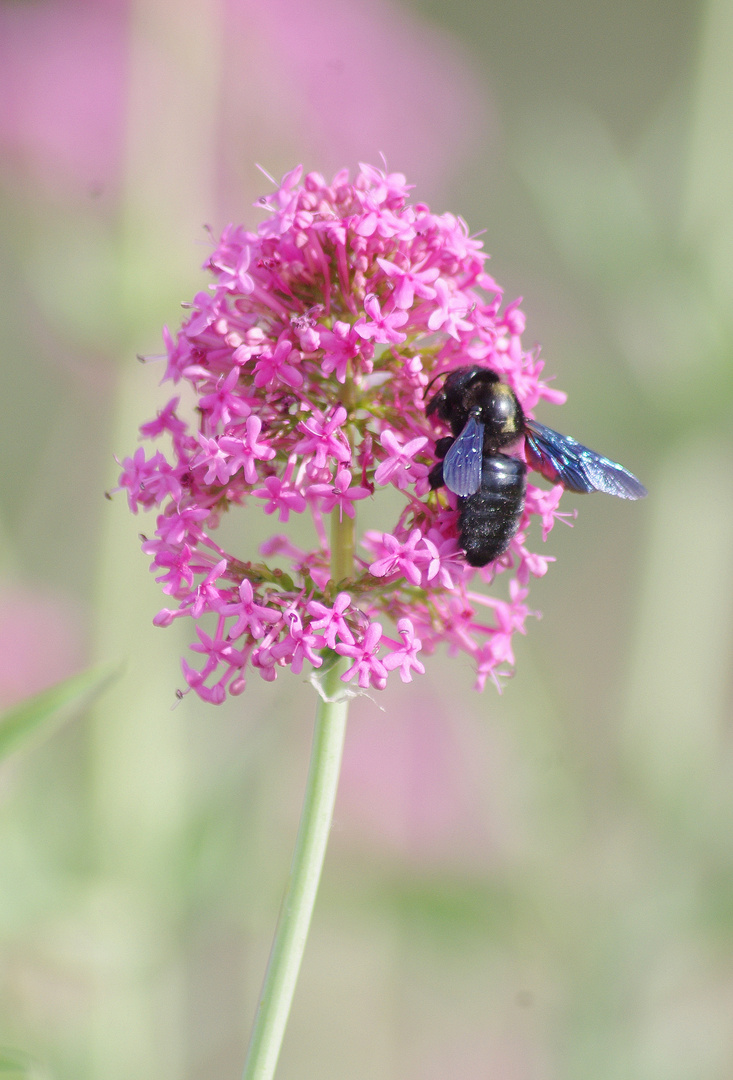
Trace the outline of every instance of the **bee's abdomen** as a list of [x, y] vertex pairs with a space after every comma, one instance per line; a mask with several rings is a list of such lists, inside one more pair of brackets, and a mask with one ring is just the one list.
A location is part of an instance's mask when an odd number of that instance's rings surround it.
[[476, 567], [485, 565], [503, 554], [518, 529], [524, 505], [526, 486], [526, 466], [522, 461], [505, 455], [497, 454], [483, 457], [481, 487], [476, 493], [459, 499], [460, 512], [459, 521], [460, 542], [466, 553], [466, 559], [469, 564]]

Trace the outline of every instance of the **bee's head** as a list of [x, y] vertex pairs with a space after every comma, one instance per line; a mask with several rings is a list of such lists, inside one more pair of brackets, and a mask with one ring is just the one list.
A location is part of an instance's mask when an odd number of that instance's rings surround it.
[[475, 365], [460, 367], [449, 373], [442, 388], [431, 399], [426, 410], [427, 416], [437, 412], [438, 416], [450, 424], [455, 434], [464, 426], [472, 409], [487, 392], [489, 387], [499, 382], [499, 376], [492, 371]]
[[475, 365], [458, 368], [449, 374], [441, 390], [436, 393], [429, 403], [426, 411], [428, 415], [435, 413], [450, 425], [453, 435], [457, 437], [464, 428], [471, 415], [484, 426], [485, 448], [487, 452], [510, 444], [521, 434], [523, 427], [523, 412], [514, 392], [494, 371]]

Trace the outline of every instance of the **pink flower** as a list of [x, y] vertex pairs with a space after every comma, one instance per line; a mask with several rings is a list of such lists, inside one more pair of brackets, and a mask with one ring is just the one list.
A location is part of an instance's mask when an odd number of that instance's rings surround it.
[[357, 358], [360, 354], [363, 360], [369, 359], [373, 353], [373, 346], [365, 345], [360, 336], [350, 324], [337, 319], [331, 330], [324, 328], [320, 329], [319, 338], [320, 347], [324, 350], [322, 366], [323, 373], [328, 375], [334, 372], [339, 383], [344, 383], [346, 376], [349, 362]]
[[161, 502], [167, 497], [171, 495], [175, 501], [181, 496], [181, 486], [173, 470], [161, 453], [157, 453], [146, 461], [144, 447], [139, 447], [132, 458], [126, 458], [122, 463], [123, 471], [120, 477], [119, 487], [113, 490], [128, 489], [128, 501], [131, 511], [136, 514], [139, 505], [146, 509]]
[[396, 329], [407, 322], [408, 316], [406, 312], [396, 309], [388, 313], [382, 313], [378, 299], [374, 294], [369, 294], [364, 301], [364, 308], [370, 319], [363, 318], [353, 326], [355, 331], [360, 337], [368, 340], [373, 338], [376, 343], [400, 343], [406, 340], [407, 335]]
[[346, 644], [353, 645], [355, 639], [349, 627], [344, 618], [344, 614], [351, 603], [350, 595], [342, 592], [338, 594], [331, 609], [318, 601], [311, 601], [307, 606], [307, 614], [317, 617], [310, 623], [313, 631], [322, 631], [325, 643], [330, 649], [335, 649], [337, 636]]
[[457, 583], [462, 580], [465, 570], [465, 565], [456, 536], [443, 537], [437, 529], [431, 529], [423, 538], [423, 544], [428, 556], [424, 574], [427, 582], [432, 582], [436, 580], [446, 589], [453, 589]]
[[242, 228], [229, 225], [224, 231], [215, 256], [210, 259], [210, 267], [218, 273], [220, 285], [229, 288], [234, 292], [240, 292], [246, 295], [254, 291], [254, 282], [248, 271], [250, 262], [251, 250], [247, 240], [247, 235]]
[[392, 281], [395, 287], [393, 296], [395, 304], [398, 308], [410, 309], [413, 304], [415, 295], [427, 299], [433, 299], [436, 295], [436, 289], [430, 284], [439, 276], [440, 270], [436, 265], [424, 270], [418, 265], [411, 269], [409, 265], [403, 268], [382, 258], [377, 258], [377, 263]]
[[577, 516], [577, 511], [566, 513], [560, 513], [557, 509], [564, 490], [561, 485], [556, 484], [549, 491], [537, 488], [532, 485], [528, 485], [525, 503], [526, 513], [539, 515], [542, 522], [543, 541], [552, 529], [556, 520], [562, 520], [570, 526], [571, 522], [567, 519]]
[[263, 353], [257, 363], [255, 369], [254, 386], [261, 388], [273, 383], [279, 381], [291, 387], [300, 387], [303, 382], [303, 377], [297, 366], [301, 356], [288, 339], [281, 339], [272, 353]]
[[165, 568], [165, 573], [156, 576], [155, 580], [160, 583], [164, 583], [162, 587], [164, 592], [171, 595], [180, 595], [181, 591], [189, 592], [194, 584], [194, 574], [190, 565], [191, 557], [191, 548], [185, 543], [182, 547], [174, 547], [168, 550], [158, 548], [156, 558], [150, 569], [154, 571], [159, 568]]
[[257, 416], [248, 416], [244, 426], [230, 430], [230, 434], [222, 437], [219, 442], [219, 447], [228, 457], [229, 475], [234, 477], [241, 467], [247, 484], [254, 484], [258, 478], [255, 462], [272, 460], [276, 454], [275, 449], [263, 441], [258, 441], [262, 426], [262, 420]]
[[422, 547], [422, 534], [416, 527], [403, 542], [390, 534], [381, 534], [369, 532], [365, 534], [364, 545], [372, 548], [380, 556], [369, 565], [369, 572], [375, 577], [389, 577], [397, 574], [402, 575], [414, 585], [419, 585], [422, 577], [422, 566], [425, 561], [425, 553]]
[[319, 500], [322, 512], [330, 513], [338, 506], [339, 514], [339, 520], [342, 520], [343, 513], [352, 518], [356, 517], [353, 502], [368, 498], [372, 493], [368, 488], [351, 486], [353, 478], [350, 470], [345, 468], [338, 471], [332, 484], [313, 484], [310, 489], [310, 496]]
[[422, 647], [422, 642], [415, 637], [413, 625], [409, 619], [403, 618], [398, 621], [398, 631], [402, 639], [402, 645], [396, 648], [384, 658], [384, 665], [387, 670], [393, 670], [399, 668], [402, 682], [412, 682], [411, 669], [422, 675], [425, 671], [424, 665], [416, 658]]
[[372, 685], [381, 690], [387, 682], [388, 672], [383, 662], [376, 657], [382, 634], [382, 626], [378, 623], [370, 623], [361, 642], [356, 644], [340, 643], [336, 645], [335, 649], [339, 654], [353, 659], [354, 663], [344, 674], [343, 678], [346, 682], [357, 676], [359, 687], [366, 688]]
[[461, 294], [452, 293], [445, 279], [438, 279], [435, 284], [435, 290], [438, 300], [438, 304], [428, 318], [428, 326], [430, 330], [436, 331], [442, 328], [456, 340], [460, 342], [460, 331], [471, 331], [471, 323], [464, 317], [468, 312], [468, 304]]
[[286, 481], [281, 480], [275, 476], [266, 478], [264, 488], [253, 490], [253, 495], [269, 500], [264, 508], [265, 514], [272, 514], [279, 510], [279, 520], [287, 523], [291, 510], [299, 514], [306, 509], [306, 500], [302, 494]]
[[216, 297], [208, 292], [199, 291], [191, 304], [183, 304], [182, 306], [191, 308], [192, 314], [188, 322], [186, 335], [189, 339], [203, 334], [218, 319], [220, 312]]
[[387, 430], [383, 434], [381, 442], [383, 447], [387, 448], [388, 456], [377, 468], [374, 477], [375, 483], [380, 484], [393, 483], [397, 488], [406, 489], [410, 483], [427, 476], [429, 470], [427, 465], [416, 463], [412, 458], [427, 445], [428, 439], [423, 436], [411, 440], [403, 446], [393, 433]]
[[313, 666], [319, 668], [323, 662], [322, 657], [314, 650], [321, 644], [315, 635], [305, 628], [300, 617], [296, 611], [292, 610], [285, 614], [285, 622], [288, 627], [288, 633], [270, 648], [270, 656], [277, 662], [287, 661], [294, 673], [299, 674], [302, 670], [305, 659]]
[[342, 429], [347, 417], [347, 410], [342, 406], [337, 406], [332, 412], [328, 421], [316, 413], [300, 424], [300, 428], [307, 436], [296, 445], [296, 450], [303, 454], [312, 454], [315, 468], [322, 469], [330, 458], [343, 463], [349, 463], [351, 459], [351, 451], [348, 440]]
[[232, 474], [229, 463], [229, 457], [216, 438], [208, 438], [199, 434], [198, 439], [202, 450], [191, 462], [191, 468], [206, 468], [204, 483], [208, 485], [215, 484], [225, 485]]
[[[202, 540], [204, 535], [198, 525], [207, 519], [210, 513], [208, 509], [193, 505], [179, 509], [173, 504], [168, 503], [165, 514], [158, 517], [157, 522], [157, 536], [163, 543], [178, 546], [186, 542], [186, 538], [190, 536], [195, 542]], [[147, 554], [154, 554], [158, 545], [154, 542], [144, 541], [141, 549]]]
[[227, 567], [227, 561], [222, 559], [206, 573], [204, 578], [186, 600], [191, 602], [191, 614], [196, 618], [206, 610], [217, 611], [222, 604], [222, 595], [216, 583], [222, 578]]
[[[125, 490], [132, 511], [157, 508], [156, 532], [142, 541], [153, 571], [170, 603], [154, 619], [161, 628], [183, 617], [197, 622], [196, 667], [183, 663], [184, 682], [206, 701], [217, 703], [244, 690], [248, 668], [271, 682], [281, 669], [319, 668], [330, 649], [352, 660], [342, 680], [381, 690], [393, 670], [407, 682], [425, 669], [419, 655], [445, 643], [450, 653], [466, 652], [475, 664], [478, 684], [498, 680], [513, 662], [512, 635], [526, 630], [528, 581], [545, 573], [550, 560], [528, 547], [532, 520], [539, 519], [545, 536], [559, 518], [560, 488], [545, 491], [529, 485], [521, 527], [504, 556], [478, 571], [468, 566], [459, 547], [456, 499], [444, 490], [431, 491], [427, 474], [434, 463], [437, 432], [426, 412], [426, 391], [432, 378], [469, 363], [492, 365], [514, 387], [521, 403], [558, 399], [542, 380], [538, 351], [522, 349], [523, 315], [515, 303], [503, 308], [501, 290], [483, 269], [486, 256], [461, 219], [410, 202], [405, 176], [363, 165], [353, 183], [344, 169], [330, 180], [294, 169], [261, 205], [269, 215], [255, 231], [229, 225], [204, 265], [214, 285], [197, 293], [177, 334], [164, 333], [168, 380], [185, 383], [196, 404], [193, 428], [180, 417], [176, 397], [140, 428], [143, 439], [167, 439], [171, 449], [147, 456], [142, 446], [123, 462], [118, 490]], [[334, 596], [326, 516], [355, 519], [357, 505], [389, 485], [402, 505], [390, 530], [365, 532], [344, 589]], [[225, 514], [237, 514], [244, 503], [287, 524], [291, 514], [311, 513], [317, 542], [309, 551], [279, 533], [252, 550], [247, 527], [230, 530], [237, 548], [230, 553], [217, 543], [215, 529]], [[510, 582], [506, 599], [485, 589], [502, 578]]]
[[209, 413], [210, 422], [214, 427], [220, 423], [224, 425], [228, 424], [233, 417], [249, 416], [251, 410], [249, 404], [238, 395], [233, 392], [236, 388], [239, 376], [239, 371], [237, 367], [233, 367], [229, 374], [219, 382], [213, 393], [202, 395], [197, 406], [203, 411]]
[[250, 581], [245, 578], [239, 587], [239, 598], [238, 602], [220, 609], [222, 614], [236, 616], [236, 622], [229, 628], [229, 636], [234, 639], [239, 638], [242, 634], [247, 633], [256, 641], [265, 636], [266, 627], [278, 622], [281, 617], [279, 613], [266, 606], [256, 603], [254, 591]]
[[187, 429], [186, 423], [177, 417], [176, 410], [179, 404], [180, 398], [175, 396], [163, 409], [159, 410], [155, 419], [146, 424], [141, 425], [140, 434], [146, 438], [153, 439], [167, 432], [175, 439], [182, 435]]

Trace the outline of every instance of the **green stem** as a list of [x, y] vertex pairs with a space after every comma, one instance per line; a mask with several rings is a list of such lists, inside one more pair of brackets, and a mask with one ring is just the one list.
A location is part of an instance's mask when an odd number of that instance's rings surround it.
[[[242, 1080], [272, 1080], [275, 1070], [305, 947], [325, 855], [338, 784], [346, 724], [348, 703], [340, 677], [347, 664], [341, 657], [324, 673], [316, 715], [314, 736], [303, 808], [287, 888], [283, 901], [255, 1020]], [[332, 545], [331, 574], [334, 581], [342, 580], [353, 572], [354, 532], [352, 519], [341, 520], [335, 511], [332, 516]]]
[[307, 938], [330, 830], [338, 782], [347, 714], [347, 699], [326, 700], [337, 696], [343, 687], [340, 681], [343, 664], [338, 662], [325, 674], [323, 682], [324, 698], [319, 699], [312, 750], [303, 808], [288, 884], [283, 902], [256, 1016], [242, 1080], [271, 1080], [274, 1074]]

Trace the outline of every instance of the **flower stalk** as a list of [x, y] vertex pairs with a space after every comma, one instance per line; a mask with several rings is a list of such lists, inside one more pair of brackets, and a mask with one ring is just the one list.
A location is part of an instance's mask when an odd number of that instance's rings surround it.
[[[284, 897], [254, 1024], [242, 1080], [271, 1080], [274, 1074], [302, 960], [321, 874], [337, 790], [347, 714], [347, 703], [340, 680], [344, 662], [340, 660], [325, 673], [322, 690], [327, 697], [319, 698], [311, 757], [302, 814], [286, 892]], [[335, 700], [330, 699], [330, 694], [339, 695]]]
[[[270, 1080], [274, 1075], [306, 944], [332, 822], [346, 728], [348, 701], [341, 678], [347, 663], [339, 656], [321, 676], [312, 750], [301, 818], [289, 876], [257, 1010], [242, 1080]], [[338, 510], [332, 513], [332, 580], [339, 581], [353, 573], [354, 544], [354, 521], [348, 517], [339, 520]]]

